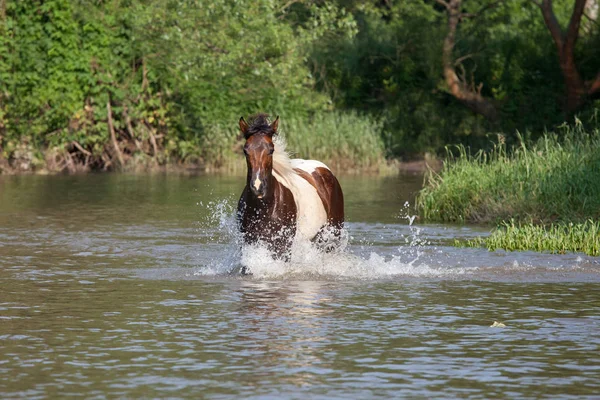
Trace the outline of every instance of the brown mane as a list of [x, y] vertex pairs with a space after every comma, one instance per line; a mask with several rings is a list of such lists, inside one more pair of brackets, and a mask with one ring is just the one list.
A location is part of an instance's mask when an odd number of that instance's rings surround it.
[[251, 116], [248, 118], [250, 122], [249, 127], [245, 135], [245, 139], [247, 139], [251, 136], [259, 133], [264, 134], [270, 136], [276, 135], [277, 131], [272, 128], [270, 120], [268, 115], [263, 113], [259, 113]]

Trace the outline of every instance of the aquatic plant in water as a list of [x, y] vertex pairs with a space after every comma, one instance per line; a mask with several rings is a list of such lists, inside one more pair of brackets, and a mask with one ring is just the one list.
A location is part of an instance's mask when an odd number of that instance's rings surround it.
[[497, 229], [488, 237], [480, 237], [462, 242], [457, 241], [454, 243], [460, 246], [475, 247], [486, 246], [491, 252], [498, 249], [515, 250], [523, 250], [546, 251], [553, 253], [581, 252], [594, 256], [600, 256], [600, 222], [589, 219], [583, 223], [557, 223], [546, 226], [518, 223], [513, 220], [501, 223]]

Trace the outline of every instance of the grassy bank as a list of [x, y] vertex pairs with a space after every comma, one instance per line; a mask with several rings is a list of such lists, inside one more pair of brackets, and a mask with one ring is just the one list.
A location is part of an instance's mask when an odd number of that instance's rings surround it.
[[482, 223], [496, 223], [497, 227], [489, 236], [455, 244], [470, 247], [484, 246], [491, 250], [498, 249], [548, 251], [557, 253], [572, 252], [584, 252], [591, 255], [600, 255], [600, 152], [600, 133], [598, 128], [586, 130], [578, 120], [574, 127], [564, 126], [555, 132], [548, 133], [536, 142], [528, 144], [522, 139], [517, 147], [509, 148], [500, 140], [489, 153], [481, 151], [471, 155], [465, 147], [457, 147], [454, 152], [448, 151], [449, 156], [440, 174], [430, 173], [426, 179], [425, 186], [417, 198], [417, 206], [422, 217], [427, 220], [434, 221]]
[[592, 220], [581, 223], [559, 223], [545, 226], [517, 223], [513, 221], [503, 222], [486, 238], [481, 237], [463, 242], [457, 242], [457, 246], [478, 247], [485, 247], [492, 251], [499, 249], [503, 249], [512, 251], [521, 250], [547, 251], [552, 253], [581, 252], [594, 256], [600, 256], [600, 222]]
[[417, 206], [422, 217], [431, 221], [492, 223], [512, 218], [517, 221], [541, 223], [549, 223], [554, 221], [581, 222], [589, 218], [598, 219], [600, 215], [600, 133], [598, 128], [586, 131], [579, 122], [573, 127], [564, 126], [555, 132], [546, 134], [536, 142], [529, 144], [522, 140], [518, 146], [510, 149], [500, 140], [489, 153], [480, 151], [472, 155], [463, 146], [448, 152], [449, 156], [441, 172], [428, 174], [424, 188], [417, 198]]

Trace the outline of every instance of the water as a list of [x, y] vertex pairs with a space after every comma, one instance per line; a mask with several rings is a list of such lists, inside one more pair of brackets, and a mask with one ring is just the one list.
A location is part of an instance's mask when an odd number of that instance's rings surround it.
[[[91, 175], [78, 177], [0, 177], [0, 398], [212, 398], [300, 398], [304, 399], [417, 397], [426, 398], [597, 398], [600, 394], [600, 262], [581, 254], [555, 255], [452, 248], [451, 240], [486, 233], [486, 228], [408, 223], [403, 205], [420, 186], [421, 177], [385, 178], [359, 177], [342, 179], [347, 205], [349, 244], [344, 253], [323, 255], [308, 248], [298, 248], [290, 264], [273, 262], [258, 249], [239, 250], [230, 213], [242, 186], [241, 178]], [[254, 268], [251, 278], [226, 274], [243, 260]], [[490, 327], [496, 320], [506, 327]]]

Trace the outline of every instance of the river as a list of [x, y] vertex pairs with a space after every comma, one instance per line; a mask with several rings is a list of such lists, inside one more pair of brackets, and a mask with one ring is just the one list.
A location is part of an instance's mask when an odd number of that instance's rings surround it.
[[[346, 201], [348, 244], [340, 253], [322, 254], [308, 246], [295, 248], [291, 263], [273, 261], [258, 248], [241, 251], [232, 211], [243, 186], [243, 177], [93, 174], [85, 176], [0, 176], [0, 398], [75, 398], [339, 399], [404, 398], [599, 398], [600, 389], [600, 260], [580, 254], [561, 255], [454, 248], [451, 241], [487, 233], [487, 227], [426, 224], [413, 219], [410, 205], [423, 180], [418, 176], [341, 178]], [[252, 266], [251, 277], [228, 274], [242, 263]]]

